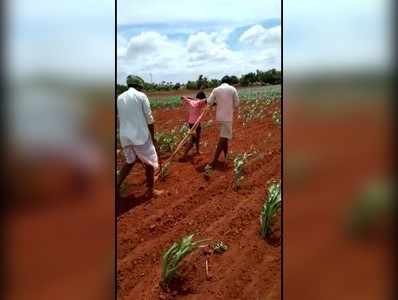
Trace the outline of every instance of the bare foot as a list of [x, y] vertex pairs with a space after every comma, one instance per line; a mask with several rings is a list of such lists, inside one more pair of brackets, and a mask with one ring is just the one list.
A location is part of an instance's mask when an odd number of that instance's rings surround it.
[[150, 197], [155, 197], [155, 198], [163, 194], [165, 192], [162, 190], [152, 189], [148, 189], [145, 193], [145, 197], [152, 198]]
[[215, 168], [210, 164], [206, 164], [204, 168], [204, 171], [205, 173], [210, 171]]
[[154, 189], [153, 192], [154, 197], [155, 196], [159, 196], [163, 194], [164, 192], [164, 190], [162, 190]]

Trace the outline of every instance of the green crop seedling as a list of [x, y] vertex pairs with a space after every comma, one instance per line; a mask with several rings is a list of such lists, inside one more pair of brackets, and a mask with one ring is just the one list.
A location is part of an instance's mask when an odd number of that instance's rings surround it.
[[241, 182], [244, 178], [244, 168], [249, 158], [255, 154], [253, 153], [246, 153], [246, 152], [243, 154], [238, 154], [234, 159], [234, 188], [235, 190], [239, 190]]
[[165, 163], [162, 167], [161, 165], [160, 171], [160, 175], [159, 173], [160, 179], [161, 181], [165, 180], [165, 179], [168, 175], [169, 174], [169, 170], [170, 162]]
[[281, 189], [279, 181], [278, 183], [273, 183], [269, 186], [267, 198], [262, 208], [260, 216], [260, 221], [261, 229], [260, 231], [263, 238], [266, 238], [272, 231], [272, 225], [274, 224], [274, 220], [277, 213], [281, 206], [282, 199], [281, 198]]
[[281, 114], [279, 110], [275, 111], [274, 111], [272, 115], [272, 119], [275, 124], [279, 126], [281, 123]]
[[192, 234], [182, 238], [182, 239], [175, 243], [169, 248], [164, 252], [162, 259], [161, 282], [161, 287], [167, 287], [173, 278], [175, 278], [178, 274], [178, 269], [181, 262], [184, 258], [194, 251], [201, 247], [205, 246], [204, 243], [208, 240], [193, 241], [194, 234]]

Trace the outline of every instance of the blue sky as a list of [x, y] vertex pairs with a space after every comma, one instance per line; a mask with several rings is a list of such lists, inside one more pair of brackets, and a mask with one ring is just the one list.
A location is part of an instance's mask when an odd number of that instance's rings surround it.
[[157, 0], [144, 2], [119, 0], [118, 5], [117, 34], [117, 51], [118, 83], [124, 83], [127, 74], [137, 74], [149, 81], [152, 75], [153, 81], [158, 82], [163, 81], [184, 82], [195, 79], [202, 73], [209, 78], [219, 78], [226, 74], [240, 75], [258, 69], [281, 68], [281, 7], [280, 0], [260, 1], [256, 0], [242, 1], [205, 0], [199, 1], [161, 1]]

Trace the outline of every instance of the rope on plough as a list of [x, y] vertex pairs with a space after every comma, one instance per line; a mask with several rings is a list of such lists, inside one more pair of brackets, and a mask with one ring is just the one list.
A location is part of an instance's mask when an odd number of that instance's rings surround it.
[[190, 136], [194, 133], [200, 122], [203, 117], [210, 108], [211, 107], [207, 105], [200, 115], [195, 123], [189, 131], [188, 133], [180, 142], [170, 157], [161, 165], [159, 170], [156, 176], [155, 175], [155, 180], [156, 182], [159, 178], [161, 173], [162, 173], [162, 169], [164, 166], [168, 167], [172, 161], [172, 160], [174, 157], [185, 143]]

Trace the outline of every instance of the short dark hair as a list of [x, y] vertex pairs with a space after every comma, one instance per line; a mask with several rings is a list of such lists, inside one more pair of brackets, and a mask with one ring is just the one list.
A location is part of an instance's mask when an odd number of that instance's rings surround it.
[[136, 89], [140, 91], [143, 89], [142, 86], [135, 84], [127, 84], [128, 88], [132, 88]]
[[197, 99], [205, 99], [206, 97], [205, 93], [203, 91], [199, 91], [196, 96]]

